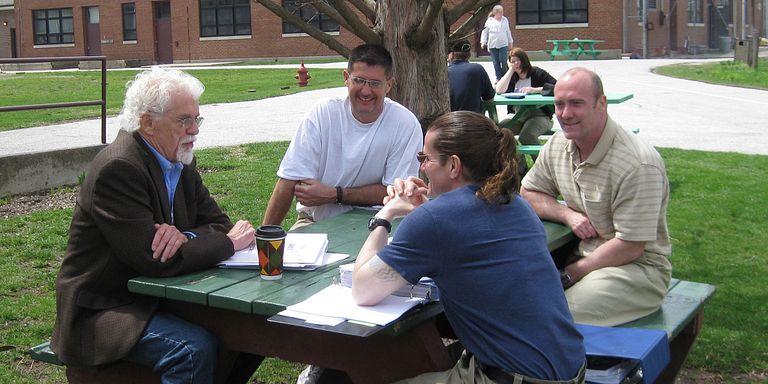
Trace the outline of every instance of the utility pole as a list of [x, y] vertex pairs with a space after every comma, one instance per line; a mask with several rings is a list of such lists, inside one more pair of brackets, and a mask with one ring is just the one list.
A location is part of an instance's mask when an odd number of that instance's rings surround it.
[[642, 9], [641, 13], [642, 23], [642, 40], [643, 58], [646, 59], [648, 58], [648, 43], [647, 38], [648, 40], [647, 19], [647, 0], [642, 0]]
[[744, 40], [747, 38], [747, 29], [746, 25], [747, 21], [747, 0], [742, 0], [741, 3], [742, 7], [741, 12], [741, 25], [742, 23], [741, 39]]

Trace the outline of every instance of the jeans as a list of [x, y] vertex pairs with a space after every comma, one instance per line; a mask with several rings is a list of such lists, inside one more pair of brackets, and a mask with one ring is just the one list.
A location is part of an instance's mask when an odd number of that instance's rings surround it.
[[203, 328], [167, 313], [157, 312], [150, 321], [138, 342], [124, 359], [138, 364], [152, 367], [153, 371], [161, 374], [161, 380], [163, 384], [180, 383], [212, 383], [214, 379], [214, 368], [216, 364], [217, 344], [216, 338]]
[[508, 69], [507, 60], [508, 52], [508, 48], [509, 47], [505, 46], [500, 48], [489, 48], [489, 52], [491, 56], [497, 81], [501, 79]]

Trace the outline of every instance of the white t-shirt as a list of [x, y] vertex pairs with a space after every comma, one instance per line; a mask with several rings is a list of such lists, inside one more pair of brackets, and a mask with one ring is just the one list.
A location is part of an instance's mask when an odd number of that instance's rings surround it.
[[[277, 174], [281, 178], [289, 180], [315, 179], [329, 186], [354, 187], [378, 183], [391, 186], [395, 179], [418, 175], [419, 164], [415, 156], [423, 148], [423, 138], [420, 124], [415, 115], [403, 106], [385, 97], [383, 112], [374, 123], [364, 124], [353, 117], [348, 96], [330, 98], [319, 102], [307, 113], [283, 158]], [[315, 221], [334, 216], [352, 209], [350, 205], [327, 204], [315, 207], [307, 207], [297, 202], [297, 211], [309, 214]]]

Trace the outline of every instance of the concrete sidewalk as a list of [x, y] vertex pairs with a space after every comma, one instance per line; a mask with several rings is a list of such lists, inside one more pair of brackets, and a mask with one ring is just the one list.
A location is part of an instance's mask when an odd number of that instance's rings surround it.
[[[609, 114], [626, 128], [640, 128], [640, 136], [655, 146], [768, 155], [768, 91], [715, 85], [660, 76], [650, 72], [654, 67], [677, 63], [690, 63], [723, 59], [696, 60], [680, 59], [650, 59], [646, 60], [594, 60], [533, 62], [557, 78], [567, 69], [576, 66], [584, 66], [597, 72], [602, 77], [606, 92], [626, 92], [634, 94], [634, 98], [624, 103], [609, 106]], [[255, 101], [206, 105], [200, 106], [201, 114], [207, 118], [196, 143], [196, 148], [227, 146], [256, 142], [290, 140], [303, 116], [318, 99], [346, 92], [344, 87], [305, 92]], [[0, 132], [0, 157], [91, 146], [100, 144], [100, 119]], [[115, 117], [107, 120], [107, 141], [112, 142], [119, 128]], [[314, 68], [339, 68], [339, 84], [342, 85], [341, 70], [347, 63], [308, 65], [310, 70]], [[482, 62], [487, 71], [492, 74], [491, 62]], [[200, 69], [213, 67], [184, 66], [183, 69]], [[502, 107], [498, 112], [507, 113]]]

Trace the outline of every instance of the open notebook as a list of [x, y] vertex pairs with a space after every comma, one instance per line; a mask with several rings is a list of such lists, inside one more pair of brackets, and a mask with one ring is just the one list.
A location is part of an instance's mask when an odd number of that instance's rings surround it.
[[[346, 254], [326, 253], [328, 242], [327, 234], [321, 233], [288, 233], [286, 239], [283, 264], [284, 269], [312, 270], [320, 266], [335, 262], [348, 257]], [[254, 247], [238, 251], [231, 257], [219, 263], [219, 266], [234, 268], [259, 268], [258, 250]]]

